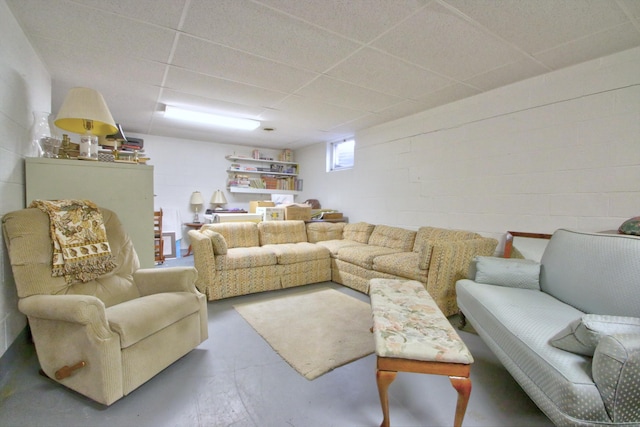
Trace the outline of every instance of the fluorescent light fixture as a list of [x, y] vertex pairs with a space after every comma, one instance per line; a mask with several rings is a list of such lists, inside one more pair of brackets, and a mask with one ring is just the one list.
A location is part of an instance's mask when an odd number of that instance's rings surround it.
[[227, 117], [214, 114], [187, 110], [172, 106], [166, 105], [164, 116], [168, 118], [176, 119], [200, 123], [216, 126], [245, 130], [254, 130], [260, 126], [260, 121], [250, 119]]

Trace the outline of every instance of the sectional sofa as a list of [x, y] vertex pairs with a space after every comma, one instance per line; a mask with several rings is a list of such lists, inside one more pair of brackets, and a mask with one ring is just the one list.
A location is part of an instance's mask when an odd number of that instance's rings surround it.
[[189, 231], [198, 277], [195, 285], [211, 300], [332, 280], [364, 293], [368, 293], [368, 281], [373, 278], [408, 279], [420, 281], [438, 304], [445, 315], [452, 315], [458, 311], [455, 292], [455, 281], [466, 278], [472, 258], [493, 255], [498, 242], [473, 232], [421, 226], [417, 231], [384, 225], [375, 225], [364, 222], [350, 224], [340, 223], [292, 221], [268, 221], [258, 223], [246, 222], [234, 222], [202, 225], [201, 229]]

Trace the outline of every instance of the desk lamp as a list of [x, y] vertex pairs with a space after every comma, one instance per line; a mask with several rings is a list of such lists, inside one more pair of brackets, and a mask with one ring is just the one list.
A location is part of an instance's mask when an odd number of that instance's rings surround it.
[[204, 199], [199, 191], [194, 191], [196, 192], [193, 192], [190, 199], [190, 203], [192, 206], [195, 212], [195, 214], [193, 222], [196, 223], [200, 223], [199, 216], [199, 212], [204, 203]]
[[91, 158], [97, 160], [98, 155], [97, 150], [97, 135], [106, 135], [115, 133], [118, 129], [102, 95], [97, 91], [89, 88], [77, 87], [71, 89], [68, 93], [59, 111], [54, 123], [58, 127], [64, 130], [76, 133], [81, 134], [81, 151], [80, 156]]
[[214, 211], [224, 210], [223, 209], [221, 205], [227, 204], [227, 201], [224, 195], [221, 190], [216, 190], [212, 196], [211, 201], [210, 199], [210, 204], [214, 205]]

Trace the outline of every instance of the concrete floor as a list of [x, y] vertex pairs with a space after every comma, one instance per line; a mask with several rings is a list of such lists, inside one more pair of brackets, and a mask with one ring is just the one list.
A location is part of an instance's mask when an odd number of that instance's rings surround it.
[[[130, 394], [108, 407], [98, 404], [39, 375], [37, 358], [31, 345], [19, 338], [0, 361], [0, 367], [5, 372], [0, 375], [0, 426], [246, 426], [251, 427], [268, 426], [324, 427], [333, 426], [378, 426], [382, 418], [375, 378], [375, 356], [371, 355], [334, 370], [312, 381], [308, 381], [287, 364], [244, 320], [231, 306], [236, 303], [259, 300], [266, 295], [256, 294], [209, 303], [209, 340]], [[472, 373], [473, 389], [463, 426], [547, 426], [552, 424], [529, 399], [477, 335], [472, 332], [460, 331], [461, 336], [475, 357]], [[389, 389], [391, 422], [394, 427], [409, 426], [452, 426], [457, 394], [446, 377], [400, 373]], [[334, 283], [328, 282], [309, 286], [316, 287], [332, 287], [367, 302], [367, 296]], [[189, 264], [189, 257], [165, 265]], [[294, 293], [307, 287], [276, 292]]]

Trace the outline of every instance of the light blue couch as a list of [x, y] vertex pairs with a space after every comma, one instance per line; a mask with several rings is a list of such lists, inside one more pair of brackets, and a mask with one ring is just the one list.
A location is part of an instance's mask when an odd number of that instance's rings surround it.
[[640, 425], [640, 237], [633, 236], [577, 232], [561, 229], [554, 233], [539, 263], [532, 261], [478, 256], [473, 279], [460, 280], [456, 283], [457, 301], [461, 312], [524, 390], [545, 414], [557, 425], [597, 426], [610, 425], [625, 426]]

